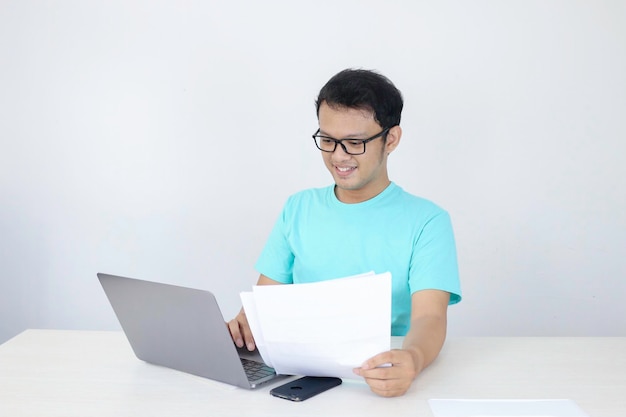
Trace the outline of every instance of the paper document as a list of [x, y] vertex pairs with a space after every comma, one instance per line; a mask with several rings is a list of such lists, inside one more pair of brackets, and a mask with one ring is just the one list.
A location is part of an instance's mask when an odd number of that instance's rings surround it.
[[576, 405], [573, 401], [564, 399], [512, 400], [500, 400], [432, 399], [428, 401], [435, 417], [482, 417], [486, 416], [503, 417], [590, 417]]
[[356, 276], [312, 283], [289, 285], [265, 285], [253, 287], [253, 291], [241, 293], [241, 300], [258, 349], [265, 363], [273, 367], [278, 374], [317, 376], [332, 376], [357, 379], [361, 378], [353, 373], [353, 368], [360, 367], [364, 361], [379, 353], [390, 350], [391, 308], [391, 273], [380, 274], [369, 273]]

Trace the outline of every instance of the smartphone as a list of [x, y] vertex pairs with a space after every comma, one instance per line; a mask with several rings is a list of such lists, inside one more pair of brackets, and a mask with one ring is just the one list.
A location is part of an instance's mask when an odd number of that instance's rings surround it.
[[332, 377], [316, 377], [306, 376], [271, 389], [270, 394], [276, 397], [298, 402], [303, 401], [325, 391], [342, 384], [342, 380], [340, 378]]

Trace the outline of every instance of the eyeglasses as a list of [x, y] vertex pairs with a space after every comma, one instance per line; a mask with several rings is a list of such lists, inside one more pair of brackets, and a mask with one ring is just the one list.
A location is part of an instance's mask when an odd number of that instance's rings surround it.
[[335, 152], [338, 143], [341, 146], [344, 152], [350, 155], [357, 155], [364, 154], [366, 150], [366, 143], [386, 135], [391, 128], [387, 128], [377, 134], [367, 139], [343, 139], [339, 140], [319, 134], [320, 130], [319, 128], [312, 136], [318, 149], [324, 152]]

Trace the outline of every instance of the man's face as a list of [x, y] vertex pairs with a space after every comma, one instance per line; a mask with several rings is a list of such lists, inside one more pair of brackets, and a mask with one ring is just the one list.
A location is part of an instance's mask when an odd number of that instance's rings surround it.
[[[395, 129], [393, 135], [391, 131], [386, 143], [383, 136], [366, 143], [366, 153], [359, 155], [349, 155], [338, 144], [334, 152], [321, 152], [326, 166], [335, 180], [336, 186], [336, 194], [340, 201], [347, 203], [354, 203], [368, 200], [383, 191], [389, 184], [386, 162], [388, 153], [396, 147]], [[371, 111], [342, 107], [330, 107], [324, 102], [320, 106], [318, 115], [320, 134], [337, 139], [366, 139], [380, 133], [383, 129], [375, 120]]]

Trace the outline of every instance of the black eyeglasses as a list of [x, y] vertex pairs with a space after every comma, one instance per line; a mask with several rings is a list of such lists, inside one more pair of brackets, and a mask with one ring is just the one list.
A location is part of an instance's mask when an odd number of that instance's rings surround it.
[[312, 136], [318, 149], [325, 152], [335, 152], [338, 143], [341, 146], [345, 153], [352, 155], [357, 155], [364, 154], [366, 150], [366, 143], [386, 135], [391, 128], [387, 128], [377, 134], [367, 139], [343, 139], [339, 140], [323, 135], [319, 135], [320, 129], [317, 130]]

